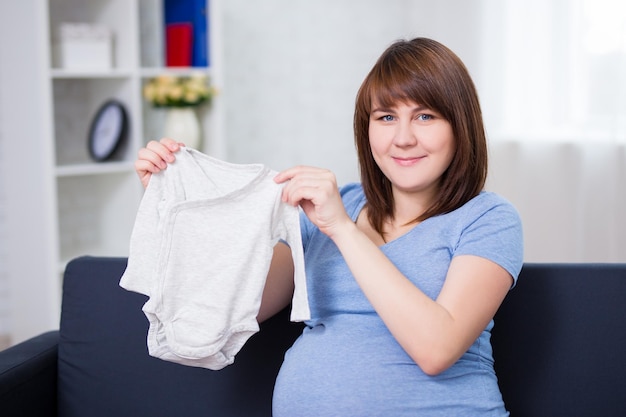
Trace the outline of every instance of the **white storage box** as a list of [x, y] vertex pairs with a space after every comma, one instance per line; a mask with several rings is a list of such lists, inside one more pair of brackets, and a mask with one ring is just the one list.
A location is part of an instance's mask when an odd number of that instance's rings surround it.
[[113, 44], [111, 31], [106, 27], [102, 25], [79, 23], [63, 23], [59, 25], [58, 35], [58, 39], [56, 47], [58, 64], [60, 68], [69, 69], [109, 69], [113, 67]]

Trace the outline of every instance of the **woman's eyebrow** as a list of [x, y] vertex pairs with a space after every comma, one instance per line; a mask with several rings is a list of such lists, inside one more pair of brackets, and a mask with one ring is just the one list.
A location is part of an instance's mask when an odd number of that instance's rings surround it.
[[394, 111], [394, 107], [396, 106], [379, 105], [377, 106], [372, 108], [371, 112], [390, 112]]
[[[381, 106], [373, 108], [372, 107], [371, 113], [378, 112], [394, 112], [393, 107]], [[416, 105], [416, 106], [412, 108], [412, 112], [431, 111], [431, 109], [425, 106], [421, 105]]]

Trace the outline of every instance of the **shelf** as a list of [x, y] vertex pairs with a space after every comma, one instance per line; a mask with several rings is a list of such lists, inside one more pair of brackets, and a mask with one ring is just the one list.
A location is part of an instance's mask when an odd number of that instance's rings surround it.
[[137, 88], [137, 80], [132, 77], [123, 78], [88, 78], [72, 79], [68, 78], [54, 79], [52, 84], [53, 102], [55, 161], [55, 167], [78, 166], [94, 164], [89, 154], [87, 144], [92, 121], [103, 104], [110, 99], [114, 99], [122, 103], [126, 109], [129, 120], [129, 127], [126, 138], [113, 157], [113, 161], [118, 162], [134, 160], [140, 145], [138, 138], [139, 131], [133, 127], [141, 123], [139, 112]]
[[61, 232], [59, 239], [59, 259], [63, 260], [86, 254], [94, 255], [127, 256], [131, 232], [141, 197], [141, 186], [137, 176], [128, 170], [106, 175], [90, 175], [88, 169], [79, 175], [69, 175], [57, 179], [57, 215]]
[[145, 67], [140, 69], [140, 73], [141, 77], [146, 78], [150, 78], [165, 74], [175, 75], [176, 76], [186, 76], [198, 73], [208, 74], [206, 75], [211, 76], [211, 71], [210, 67]]
[[56, 176], [59, 177], [84, 176], [89, 175], [97, 175], [113, 173], [122, 173], [134, 171], [134, 162], [122, 161], [120, 162], [113, 162], [93, 163], [77, 164], [65, 165], [56, 167]]
[[[2, 52], [15, 65], [7, 66], [7, 77], [0, 82], [4, 100], [22, 93], [37, 98], [37, 105], [6, 105], [2, 112], [3, 132], [18, 132], [21, 140], [7, 141], [6, 151], [26, 151], [37, 163], [20, 176], [20, 182], [10, 181], [0, 214], [7, 214], [11, 227], [6, 229], [11, 255], [1, 270], [10, 277], [16, 295], [23, 294], [10, 319], [12, 338], [22, 340], [58, 325], [62, 276], [66, 263], [77, 256], [128, 256], [130, 237], [144, 190], [134, 170], [134, 165], [138, 152], [148, 140], [159, 139], [162, 134], [166, 110], [153, 108], [143, 99], [142, 88], [149, 78], [165, 73], [184, 76], [199, 72], [218, 79], [221, 73], [219, 55], [211, 57], [211, 67], [169, 68], [163, 65], [163, 0], [35, 0], [10, 2], [1, 0], [12, 5], [0, 8], [18, 17], [28, 16], [29, 26], [22, 19], [7, 19], [4, 32], [13, 34], [15, 39], [5, 36]], [[66, 22], [103, 25], [113, 32], [111, 69], [105, 65], [92, 69], [76, 69], [59, 54], [59, 28]], [[103, 104], [112, 98], [124, 104], [129, 121], [124, 141], [107, 162], [95, 162], [90, 155], [88, 144], [92, 121]], [[198, 116], [207, 139], [207, 149], [221, 149], [221, 100], [215, 100], [212, 105], [198, 110]], [[16, 158], [7, 158], [7, 170], [18, 172], [24, 168]], [[220, 16], [214, 9], [221, 0], [209, 0], [211, 18]], [[220, 37], [214, 26], [209, 42], [220, 42]], [[19, 262], [25, 256], [39, 261], [35, 262]], [[32, 227], [17, 227], [25, 223]], [[209, 47], [209, 52], [220, 48]]]
[[74, 70], [60, 69], [54, 68], [56, 69], [51, 69], [50, 74], [53, 79], [86, 79], [109, 78], [126, 78], [133, 75], [133, 71], [129, 70], [119, 69], [88, 70]]

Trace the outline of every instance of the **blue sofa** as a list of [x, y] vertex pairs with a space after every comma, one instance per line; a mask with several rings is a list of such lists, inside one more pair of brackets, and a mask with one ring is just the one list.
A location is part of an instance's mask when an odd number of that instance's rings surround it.
[[[182, 366], [149, 357], [146, 348], [147, 321], [140, 309], [146, 297], [120, 289], [118, 282], [126, 264], [125, 258], [81, 257], [70, 262], [65, 272], [60, 330], [46, 333], [0, 352], [0, 416], [120, 417], [197, 416], [270, 416], [273, 384], [284, 353], [301, 331], [300, 325], [289, 322], [286, 310], [262, 325], [260, 332], [251, 338], [238, 355], [234, 364], [218, 372]], [[517, 287], [513, 289], [498, 312], [492, 338], [499, 380], [505, 401], [513, 417], [572, 416], [626, 416], [626, 302], [626, 264], [525, 264]]]

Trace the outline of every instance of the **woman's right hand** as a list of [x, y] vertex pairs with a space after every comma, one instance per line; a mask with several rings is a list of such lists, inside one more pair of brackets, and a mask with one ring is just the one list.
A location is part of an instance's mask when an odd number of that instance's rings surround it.
[[150, 141], [146, 146], [138, 151], [138, 158], [135, 162], [134, 166], [137, 173], [144, 188], [148, 186], [152, 174], [157, 173], [166, 168], [168, 164], [176, 160], [174, 155], [184, 144], [169, 138], [164, 138], [159, 141]]

